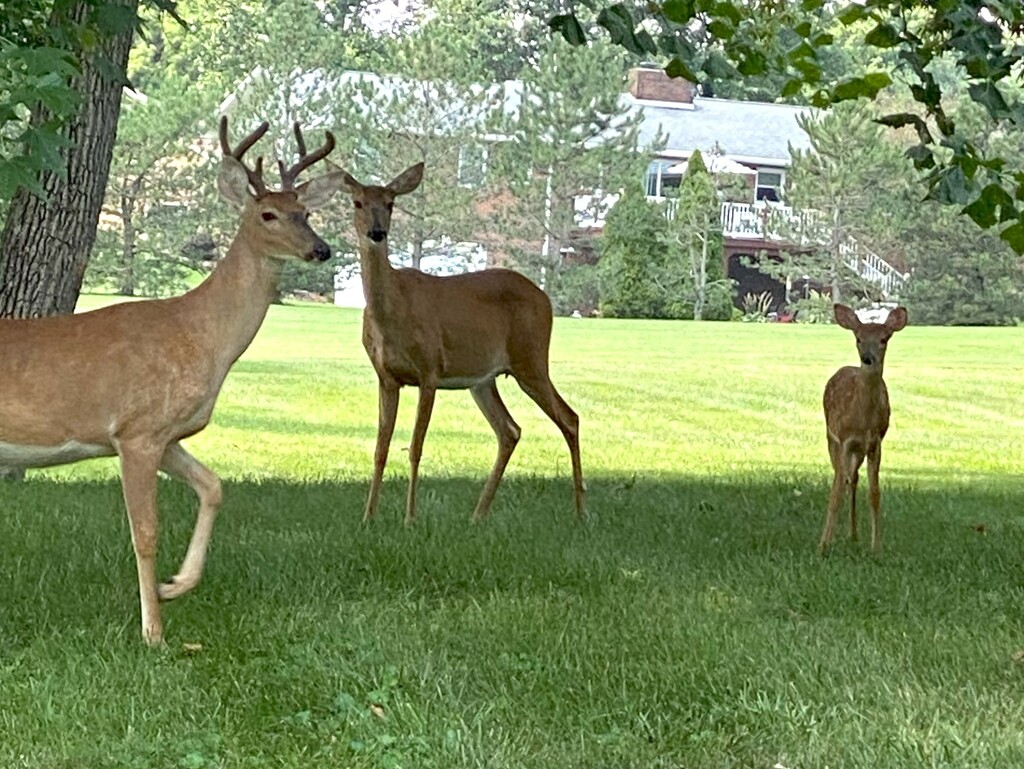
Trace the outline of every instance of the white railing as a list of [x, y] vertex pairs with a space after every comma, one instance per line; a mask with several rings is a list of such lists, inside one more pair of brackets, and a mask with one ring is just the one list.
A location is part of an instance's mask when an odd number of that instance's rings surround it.
[[[784, 242], [822, 242], [830, 236], [831, 229], [816, 210], [796, 211], [790, 207], [775, 203], [761, 202], [751, 204], [726, 202], [721, 205], [720, 214], [724, 236], [733, 239]], [[840, 245], [840, 251], [850, 269], [861, 278], [879, 287], [888, 298], [897, 294], [905, 283], [905, 276], [889, 263], [854, 240], [850, 240]], [[590, 196], [579, 196], [575, 201], [577, 226], [589, 228], [603, 228], [605, 215], [618, 196], [606, 196], [599, 201]], [[679, 202], [677, 198], [648, 196], [648, 200], [663, 204], [667, 219], [674, 218]]]
[[[805, 241], [810, 240], [820, 241], [828, 232], [827, 226], [823, 227], [820, 215], [815, 211], [795, 211], [790, 207], [773, 204], [747, 204], [726, 202], [721, 205], [721, 218], [724, 236], [736, 239]], [[840, 252], [849, 268], [863, 279], [879, 287], [887, 297], [897, 294], [905, 283], [905, 276], [885, 260], [856, 241], [850, 240], [840, 245]], [[671, 217], [673, 210], [666, 210], [666, 215]], [[791, 233], [785, 238], [781, 232]]]

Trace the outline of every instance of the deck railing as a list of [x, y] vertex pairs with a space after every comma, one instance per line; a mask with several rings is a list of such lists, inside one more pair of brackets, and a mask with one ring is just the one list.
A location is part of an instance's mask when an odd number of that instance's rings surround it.
[[[726, 202], [722, 204], [720, 211], [724, 237], [740, 240], [750, 240], [804, 242], [820, 242], [829, 235], [830, 229], [817, 211], [797, 211], [787, 206], [771, 203], [750, 204]], [[856, 241], [850, 240], [840, 245], [840, 252], [850, 269], [863, 279], [879, 287], [887, 297], [898, 294], [905, 282], [905, 276], [891, 264]], [[673, 218], [678, 201], [669, 198], [666, 208], [666, 216]]]

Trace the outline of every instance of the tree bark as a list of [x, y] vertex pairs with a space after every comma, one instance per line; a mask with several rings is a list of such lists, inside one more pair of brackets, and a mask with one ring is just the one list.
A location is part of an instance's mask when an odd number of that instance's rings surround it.
[[142, 177], [138, 176], [131, 182], [124, 185], [126, 190], [121, 196], [121, 213], [123, 230], [121, 262], [121, 268], [118, 278], [119, 287], [118, 294], [125, 296], [135, 296], [135, 276], [134, 271], [136, 251], [136, 230], [134, 222], [134, 212], [142, 184]]
[[[62, 131], [71, 143], [65, 152], [64, 176], [45, 171], [39, 179], [47, 197], [41, 200], [22, 187], [12, 200], [0, 242], [0, 317], [33, 317], [71, 313], [75, 307], [94, 240], [109, 173], [128, 58], [135, 30], [131, 28], [102, 39], [97, 48], [80, 55], [81, 72], [73, 78], [72, 85], [82, 97], [81, 105]], [[58, 3], [51, 17], [51, 26], [68, 29], [87, 24], [96, 5], [79, 0], [68, 5]], [[109, 5], [118, 5], [137, 12], [138, 0], [110, 0]], [[46, 110], [40, 106], [33, 111], [33, 120], [46, 120]], [[115, 80], [105, 74], [112, 67], [123, 77]]]

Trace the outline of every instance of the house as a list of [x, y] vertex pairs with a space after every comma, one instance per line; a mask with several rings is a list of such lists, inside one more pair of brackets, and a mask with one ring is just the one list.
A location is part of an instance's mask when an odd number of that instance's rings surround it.
[[[747, 294], [770, 293], [773, 309], [780, 309], [792, 288], [747, 265], [751, 260], [777, 258], [782, 249], [793, 246], [779, 235], [775, 222], [800, 221], [807, 213], [795, 212], [781, 204], [792, 148], [807, 149], [811, 145], [797, 118], [810, 112], [808, 107], [704, 97], [692, 82], [669, 78], [658, 66], [640, 66], [630, 72], [627, 92], [619, 98], [623, 118], [639, 118], [639, 145], [654, 154], [643, 179], [649, 200], [667, 201], [667, 212], [671, 217], [674, 190], [678, 189], [692, 152], [700, 150], [712, 173], [727, 174], [739, 180], [741, 192], [721, 204], [726, 274], [737, 283], [737, 301]], [[423, 93], [428, 101], [442, 102], [446, 84], [412, 81], [364, 72], [346, 72], [332, 80], [316, 71], [292, 74], [285, 97], [275, 101], [286, 108], [279, 121], [287, 122], [299, 104], [318, 118], [311, 124], [331, 125], [331, 98], [343, 86], [357, 84], [378, 97], [401, 92]], [[480, 131], [479, 142], [461, 146], [450, 172], [460, 187], [475, 186], [487, 175], [488, 150], [508, 138], [484, 132], [485, 115], [455, 98], [446, 111], [448, 123], [435, 130], [453, 134]], [[437, 268], [449, 264], [501, 264], [504, 243], [491, 232], [473, 234], [474, 243], [452, 243], [442, 236], [432, 241], [438, 251]], [[846, 244], [846, 263], [859, 277], [877, 285], [884, 299], [897, 294], [905, 278], [898, 270], [858, 243]], [[606, 213], [618, 196], [597, 190], [582, 190], [573, 203], [582, 244], [602, 230]], [[511, 80], [480, 90], [488, 96], [486, 110], [498, 110], [511, 117], [517, 114], [523, 98], [523, 83]], [[221, 106], [221, 114], [231, 111], [269, 77], [265, 71], [256, 68]], [[338, 302], [362, 304], [357, 272], [339, 273]], [[482, 213], [504, 206], [500, 197], [478, 200], [474, 204]], [[544, 252], [552, 246], [541, 232], [532, 246]], [[370, 98], [357, 94], [355, 98], [364, 102], [367, 115], [375, 109]], [[554, 244], [564, 253], [573, 251], [570, 244]], [[477, 256], [467, 261], [460, 254], [472, 251]], [[429, 258], [419, 266], [431, 271]]]
[[[780, 219], [799, 221], [801, 214], [781, 205], [791, 149], [810, 149], [810, 141], [797, 119], [810, 112], [808, 107], [703, 97], [696, 85], [680, 78], [669, 78], [660, 67], [638, 67], [630, 72], [628, 92], [621, 97], [624, 113], [641, 112], [640, 142], [655, 154], [646, 171], [644, 183], [649, 200], [667, 202], [668, 216], [672, 214], [674, 198], [693, 152], [700, 150], [711, 173], [728, 174], [741, 181], [742, 198], [724, 201], [721, 208], [726, 275], [737, 283], [737, 303], [747, 294], [770, 293], [774, 310], [784, 305], [789, 287], [748, 265], [751, 260], [776, 257], [788, 245], [772, 226]], [[878, 286], [883, 298], [897, 294], [905, 278], [895, 267], [859, 244], [849, 244], [844, 255], [849, 267], [863, 279]], [[587, 195], [577, 201], [577, 220], [582, 230], [594, 233], [603, 227], [603, 215], [618, 196], [607, 196], [598, 207]]]

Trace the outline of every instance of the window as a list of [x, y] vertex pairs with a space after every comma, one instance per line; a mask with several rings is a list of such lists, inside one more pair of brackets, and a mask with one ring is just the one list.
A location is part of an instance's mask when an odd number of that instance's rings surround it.
[[458, 182], [461, 187], [478, 187], [482, 185], [485, 179], [487, 163], [487, 148], [481, 144], [468, 144], [460, 147], [458, 158]]
[[784, 176], [782, 170], [774, 170], [758, 169], [756, 182], [755, 199], [776, 202], [781, 201]]
[[660, 197], [663, 195], [662, 188], [662, 174], [674, 163], [663, 160], [654, 160], [649, 164], [645, 178], [645, 187], [646, 195], [650, 197]]

